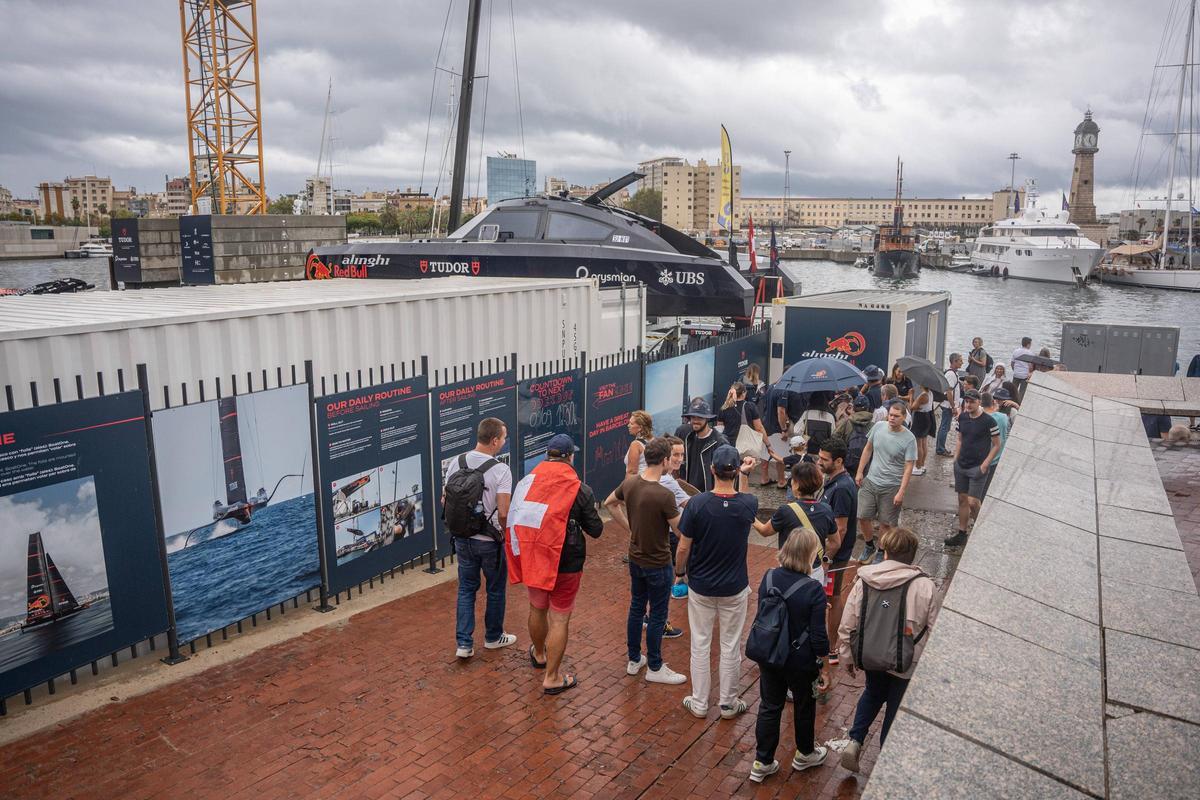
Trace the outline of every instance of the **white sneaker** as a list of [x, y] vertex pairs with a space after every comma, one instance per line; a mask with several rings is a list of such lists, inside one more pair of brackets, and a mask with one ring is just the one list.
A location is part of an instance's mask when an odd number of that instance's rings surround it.
[[738, 699], [731, 705], [720, 705], [720, 715], [724, 719], [732, 719], [746, 712], [748, 707], [744, 700]]
[[806, 756], [802, 754], [797, 750], [794, 755], [792, 762], [792, 770], [800, 771], [823, 764], [828, 753], [827, 747], [815, 746], [813, 753]]
[[641, 655], [638, 661], [631, 661], [627, 662], [627, 675], [636, 675], [641, 668], [647, 665], [647, 656]]
[[497, 649], [512, 645], [517, 641], [517, 637], [513, 634], [509, 633], [503, 633], [499, 639], [494, 642], [489, 642], [485, 641], [484, 645], [486, 649]]
[[472, 645], [471, 647], [458, 647], [455, 653], [456, 657], [464, 659], [473, 657], [474, 649]]
[[701, 709], [697, 700], [690, 695], [683, 699], [682, 704], [685, 709], [695, 717], [703, 719], [707, 717], [707, 709]]
[[664, 662], [658, 671], [647, 669], [645, 675], [645, 679], [649, 682], [676, 685], [685, 683], [687, 679], [685, 675], [672, 671]]
[[749, 777], [751, 781], [760, 783], [767, 777], [779, 771], [779, 764], [777, 760], [773, 760], [770, 764], [764, 764], [756, 760], [753, 763]]
[[912, 476], [921, 476], [927, 473], [927, 469], [923, 467], [921, 468], [914, 468], [911, 473]]

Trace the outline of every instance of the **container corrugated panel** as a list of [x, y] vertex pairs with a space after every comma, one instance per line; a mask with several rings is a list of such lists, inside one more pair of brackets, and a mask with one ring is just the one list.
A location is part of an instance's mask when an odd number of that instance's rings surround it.
[[[273, 386], [277, 367], [290, 378], [290, 368], [312, 358], [317, 378], [376, 368], [428, 356], [432, 370], [517, 353], [523, 363], [574, 357], [581, 351], [600, 354], [619, 350], [619, 337], [601, 335], [601, 295], [593, 280], [491, 279], [446, 277], [426, 280], [341, 280], [178, 288], [4, 298], [0, 303], [0, 376], [12, 389], [17, 408], [31, 405], [30, 382], [36, 383], [42, 403], [53, 398], [53, 378], [60, 378], [65, 398], [74, 398], [75, 375], [83, 375], [86, 396], [97, 393], [97, 372], [103, 375], [105, 392], [116, 391], [118, 369], [123, 370], [127, 388], [135, 384], [135, 364], [147, 363], [155, 408], [163, 405], [163, 386], [169, 386], [173, 404], [179, 402], [183, 384], [194, 401], [202, 379], [213, 397], [213, 379], [220, 377], [224, 388], [235, 374], [242, 392], [249, 372], [257, 389], [265, 369]], [[625, 312], [640, 315], [641, 305], [629, 303]]]

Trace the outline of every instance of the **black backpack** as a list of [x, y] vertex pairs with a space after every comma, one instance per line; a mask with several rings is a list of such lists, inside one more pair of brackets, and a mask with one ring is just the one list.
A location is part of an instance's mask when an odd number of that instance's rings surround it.
[[[773, 400], [775, 396], [775, 387], [772, 385], [765, 385], [758, 392], [754, 400], [754, 405], [758, 413], [759, 417], [763, 420], [766, 430], [770, 433], [778, 432], [778, 423], [776, 415], [773, 408], [769, 408], [769, 401]], [[768, 418], [768, 410], [771, 412]]]
[[867, 443], [870, 430], [869, 426], [865, 428], [855, 423], [851, 423], [851, 428], [847, 443], [846, 456], [844, 462], [846, 470], [854, 474], [860, 463], [863, 452]]
[[[933, 389], [929, 389], [932, 397], [935, 403], [945, 402], [948, 398], [946, 393]], [[958, 385], [957, 381], [955, 384], [949, 387], [952, 395], [954, 393], [955, 389]], [[948, 368], [945, 372], [950, 372]]]
[[746, 645], [746, 656], [761, 665], [784, 669], [792, 650], [799, 648], [809, 638], [807, 629], [795, 642], [791, 641], [787, 600], [804, 582], [803, 578], [796, 580], [786, 592], [781, 592], [774, 584], [778, 569], [772, 569], [768, 587], [759, 600], [757, 612]]
[[483, 511], [482, 501], [485, 488], [485, 474], [500, 463], [492, 457], [476, 468], [468, 467], [465, 453], [458, 457], [458, 469], [446, 479], [444, 487], [443, 517], [447, 528], [454, 536], [466, 538], [481, 534], [487, 534], [497, 541], [501, 541], [501, 533], [490, 521]]

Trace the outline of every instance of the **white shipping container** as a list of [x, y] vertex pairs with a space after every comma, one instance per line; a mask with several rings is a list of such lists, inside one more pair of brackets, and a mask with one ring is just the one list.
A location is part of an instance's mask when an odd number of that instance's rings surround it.
[[85, 397], [98, 393], [98, 374], [103, 376], [104, 392], [116, 392], [121, 368], [126, 388], [136, 387], [136, 364], [147, 363], [153, 407], [163, 406], [163, 386], [170, 387], [171, 403], [178, 404], [185, 384], [190, 402], [199, 397], [199, 381], [204, 380], [207, 398], [213, 397], [217, 377], [226, 393], [232, 375], [243, 392], [248, 372], [259, 390], [263, 369], [274, 387], [276, 369], [282, 366], [287, 383], [294, 364], [300, 377], [304, 360], [312, 359], [317, 379], [358, 372], [428, 356], [431, 371], [515, 353], [522, 364], [618, 352], [627, 336], [626, 347], [638, 346], [644, 325], [644, 292], [627, 290], [624, 304], [592, 280], [444, 277], [425, 280], [351, 280], [303, 281], [0, 298], [0, 382], [10, 386], [16, 409], [32, 406], [31, 383], [36, 384], [40, 403], [53, 401], [53, 379], [60, 379], [64, 400], [76, 397], [75, 375], [82, 375]]

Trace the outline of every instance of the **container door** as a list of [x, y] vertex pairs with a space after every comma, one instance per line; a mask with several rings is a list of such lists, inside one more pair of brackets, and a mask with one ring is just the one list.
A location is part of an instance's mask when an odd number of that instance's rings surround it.
[[1177, 328], [1145, 328], [1142, 332], [1142, 343], [1140, 357], [1140, 369], [1138, 374], [1160, 376], [1174, 376], [1177, 357], [1178, 336], [1179, 332]]
[[1139, 326], [1109, 325], [1107, 334], [1105, 363], [1104, 372], [1112, 374], [1137, 374], [1140, 367], [1142, 339], [1142, 330]]
[[1062, 327], [1061, 359], [1068, 370], [1075, 372], [1088, 372], [1097, 373], [1105, 371], [1105, 360], [1107, 337], [1107, 326], [1082, 323], [1064, 323]]
[[941, 319], [940, 311], [930, 311], [928, 317], [928, 326], [925, 345], [926, 351], [924, 357], [936, 364], [940, 364], [940, 357], [938, 352], [939, 346], [939, 338]]

